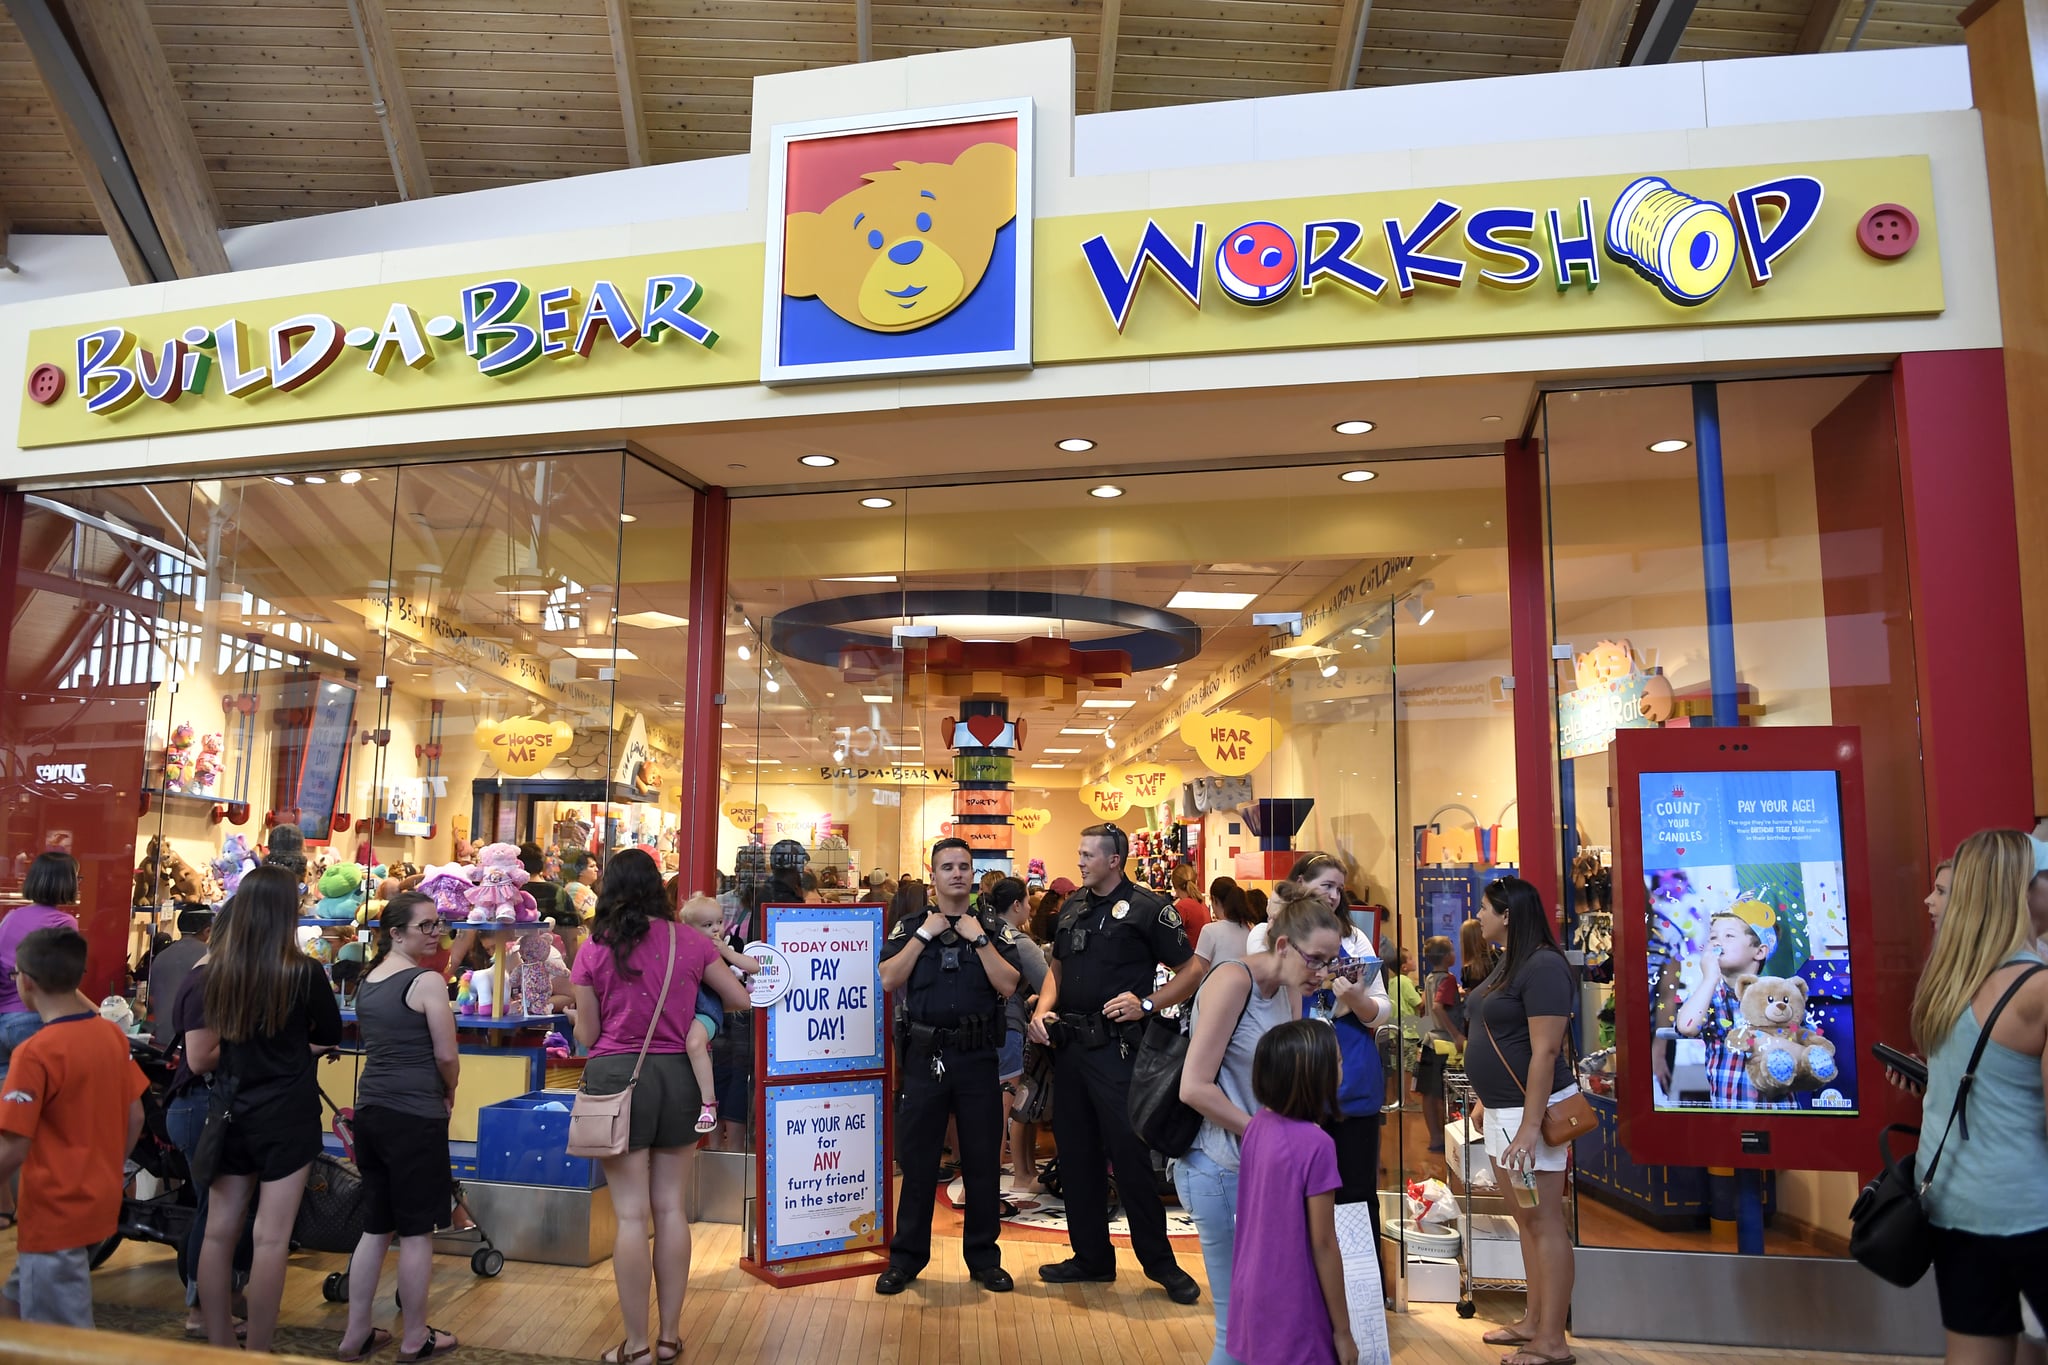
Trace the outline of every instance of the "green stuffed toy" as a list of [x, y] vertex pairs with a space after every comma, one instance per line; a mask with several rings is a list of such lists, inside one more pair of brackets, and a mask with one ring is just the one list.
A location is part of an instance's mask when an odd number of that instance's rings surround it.
[[320, 875], [318, 886], [322, 898], [313, 906], [312, 916], [318, 919], [344, 922], [354, 920], [363, 899], [364, 868], [353, 860], [332, 864]]

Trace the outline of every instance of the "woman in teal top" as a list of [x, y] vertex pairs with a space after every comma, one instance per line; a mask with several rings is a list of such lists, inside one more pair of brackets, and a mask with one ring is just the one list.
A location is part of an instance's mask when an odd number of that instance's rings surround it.
[[2048, 973], [2035, 940], [2026, 902], [2035, 858], [2028, 836], [2008, 829], [1973, 835], [1957, 852], [1949, 903], [1912, 1005], [1912, 1029], [1930, 1069], [1923, 1109], [1922, 1179], [1986, 1019], [2014, 982], [2027, 978], [1995, 1021], [1969, 1094], [1967, 1110], [1949, 1137], [1925, 1203], [1935, 1230], [1935, 1272], [1950, 1365], [2010, 1365], [2021, 1326], [2022, 1297], [2040, 1314], [2048, 1313], [2048, 1106], [2044, 1106], [2044, 1051], [2048, 1051]]

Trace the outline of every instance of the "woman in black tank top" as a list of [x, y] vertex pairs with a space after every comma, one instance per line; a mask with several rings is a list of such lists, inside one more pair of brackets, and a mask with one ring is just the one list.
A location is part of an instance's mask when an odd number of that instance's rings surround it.
[[451, 1222], [451, 1185], [447, 1122], [459, 1073], [456, 1031], [444, 980], [418, 961], [438, 947], [443, 926], [435, 901], [420, 892], [403, 892], [388, 902], [379, 923], [378, 956], [357, 993], [357, 1021], [365, 1052], [354, 1119], [355, 1156], [363, 1179], [364, 1233], [349, 1264], [349, 1321], [338, 1351], [342, 1360], [359, 1360], [389, 1341], [389, 1332], [372, 1326], [372, 1312], [383, 1262], [395, 1235], [399, 1243], [398, 1289], [404, 1319], [399, 1361], [422, 1361], [456, 1348], [456, 1337], [426, 1324], [434, 1230]]

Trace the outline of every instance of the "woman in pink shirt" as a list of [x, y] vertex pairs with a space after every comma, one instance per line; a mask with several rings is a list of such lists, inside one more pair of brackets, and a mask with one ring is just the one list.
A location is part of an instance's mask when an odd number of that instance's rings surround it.
[[[588, 938], [578, 952], [570, 975], [576, 1001], [575, 1036], [590, 1052], [583, 1085], [592, 1094], [617, 1094], [630, 1084], [644, 1042], [647, 1053], [632, 1094], [628, 1151], [603, 1163], [617, 1221], [613, 1265], [625, 1336], [603, 1359], [616, 1365], [638, 1365], [649, 1358], [668, 1365], [681, 1354], [680, 1312], [690, 1265], [690, 1232], [683, 1205], [698, 1137], [694, 1126], [703, 1101], [688, 1060], [687, 1043], [700, 985], [712, 990], [730, 1011], [748, 1008], [749, 994], [730, 970], [716, 970], [720, 957], [712, 940], [679, 924], [677, 904], [664, 888], [660, 867], [648, 853], [635, 847], [615, 854], [605, 869]], [[650, 1277], [654, 1280], [659, 1324], [651, 1347], [647, 1332]]]

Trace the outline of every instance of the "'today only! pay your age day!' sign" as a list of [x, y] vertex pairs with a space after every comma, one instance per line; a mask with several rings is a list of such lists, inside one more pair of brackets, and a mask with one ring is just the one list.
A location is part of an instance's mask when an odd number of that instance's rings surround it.
[[824, 906], [767, 906], [766, 942], [783, 958], [788, 985], [781, 999], [771, 1008], [767, 1028], [766, 1077], [771, 1080], [788, 1076], [881, 1070], [884, 1066], [879, 970], [883, 909], [880, 905]]

